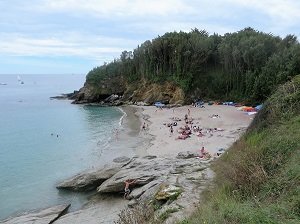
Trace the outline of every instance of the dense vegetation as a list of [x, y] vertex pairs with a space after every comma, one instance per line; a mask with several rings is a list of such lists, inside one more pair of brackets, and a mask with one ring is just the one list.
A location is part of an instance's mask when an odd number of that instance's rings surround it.
[[156, 38], [151, 41], [147, 40], [142, 44], [132, 51], [123, 51], [120, 58], [96, 68], [89, 72], [87, 76], [87, 83], [97, 86], [104, 77], [122, 77], [129, 83], [133, 83], [137, 81], [144, 80], [151, 82], [163, 82], [168, 81], [173, 82], [180, 86], [185, 92], [187, 96], [219, 99], [246, 100], [258, 102], [265, 100], [276, 88], [279, 84], [283, 84], [292, 77], [300, 73], [300, 46], [295, 36], [289, 35], [282, 39], [282, 38], [261, 32], [256, 31], [250, 27], [235, 33], [228, 33], [222, 36], [217, 34], [209, 35], [206, 31], [195, 29], [188, 33], [184, 32], [170, 32]]
[[202, 204], [197, 212], [191, 217], [181, 222], [182, 224], [217, 223], [300, 223], [300, 141], [300, 76], [296, 76], [293, 80], [280, 87], [266, 102], [264, 108], [255, 119], [245, 136], [232, 146], [228, 153], [214, 164], [214, 168], [217, 174], [217, 183], [215, 188], [206, 193], [206, 202]]

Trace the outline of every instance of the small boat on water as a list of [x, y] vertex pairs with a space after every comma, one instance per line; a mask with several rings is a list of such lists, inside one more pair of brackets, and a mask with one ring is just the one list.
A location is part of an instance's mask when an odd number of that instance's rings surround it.
[[0, 85], [7, 85], [7, 83], [0, 83]]
[[23, 82], [21, 78], [19, 75], [17, 77], [18, 81], [20, 84], [24, 84], [24, 80]]

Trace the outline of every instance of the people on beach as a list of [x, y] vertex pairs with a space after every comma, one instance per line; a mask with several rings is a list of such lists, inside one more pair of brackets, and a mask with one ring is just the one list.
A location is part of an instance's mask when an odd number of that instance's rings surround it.
[[128, 199], [128, 197], [131, 192], [130, 187], [129, 189], [130, 185], [131, 185], [137, 182], [136, 181], [135, 179], [128, 179], [124, 181], [125, 186], [124, 189], [124, 199]]
[[146, 130], [146, 126], [145, 121], [142, 126], [142, 130]]
[[211, 158], [211, 157], [210, 153], [205, 150], [204, 146], [200, 149], [200, 153], [199, 158], [202, 158], [207, 159]]
[[172, 135], [174, 130], [173, 131], [173, 126], [171, 124], [170, 131], [170, 135]]

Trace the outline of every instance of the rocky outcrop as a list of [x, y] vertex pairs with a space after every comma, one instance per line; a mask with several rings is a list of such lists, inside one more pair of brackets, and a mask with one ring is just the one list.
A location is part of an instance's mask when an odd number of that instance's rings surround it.
[[144, 157], [142, 158], [136, 158], [130, 163], [110, 178], [101, 184], [97, 189], [98, 192], [103, 193], [111, 193], [120, 192], [124, 191], [124, 181], [128, 179], [135, 179], [136, 181], [135, 186], [142, 186], [162, 176], [168, 172], [172, 165], [170, 162], [166, 162], [166, 159], [159, 158], [153, 157]]
[[106, 77], [98, 81], [97, 82], [97, 83], [89, 81], [86, 81], [84, 85], [74, 97], [75, 99], [73, 103], [77, 104], [88, 103], [99, 103], [111, 96], [114, 95], [122, 96], [126, 89], [126, 86], [124, 81], [123, 78], [118, 76], [119, 77]]
[[89, 103], [98, 103], [103, 105], [116, 106], [120, 105], [124, 103], [132, 103], [141, 102], [147, 105], [152, 105], [154, 102], [159, 101], [163, 102], [165, 104], [171, 104], [182, 105], [185, 100], [185, 95], [183, 91], [179, 86], [175, 84], [170, 82], [159, 83], [153, 83], [145, 81], [140, 81], [137, 83], [128, 84], [120, 77], [116, 77], [112, 78], [106, 78], [98, 82], [97, 84], [93, 83], [86, 82], [82, 88], [76, 94], [72, 95], [72, 99], [76, 99], [72, 102], [76, 104]]
[[5, 224], [49, 224], [53, 223], [61, 216], [66, 213], [69, 207], [70, 207], [70, 203], [69, 205], [60, 205], [52, 207], [42, 210], [38, 212], [31, 213], [16, 217], [8, 219], [5, 220], [0, 223]]
[[[168, 223], [176, 223], [178, 217], [183, 218], [192, 211], [191, 206], [200, 200], [200, 193], [213, 177], [213, 175], [209, 168], [209, 161], [204, 161], [189, 152], [179, 153], [178, 157], [164, 158], [149, 155], [141, 158], [135, 157], [131, 159], [124, 157], [117, 158], [112, 163], [114, 167], [118, 164], [121, 165], [110, 173], [111, 176], [101, 183], [97, 189], [101, 196], [109, 197], [113, 195], [120, 200], [120, 204], [124, 205], [124, 201], [123, 197], [124, 191], [124, 181], [130, 179], [136, 179], [135, 183], [130, 185], [131, 193], [127, 199], [133, 200], [127, 205], [132, 208], [154, 200], [158, 200], [161, 208], [158, 213], [168, 210], [177, 211], [172, 213], [168, 219]], [[77, 223], [88, 220], [86, 212], [89, 211], [90, 215], [95, 216], [93, 220], [98, 218], [105, 223], [105, 218], [103, 218], [103, 213], [98, 213], [99, 209], [94, 209], [90, 208], [86, 210], [68, 214], [61, 219], [61, 221], [66, 220]], [[85, 172], [78, 175], [80, 178], [74, 177], [70, 189], [85, 189], [81, 186], [87, 186], [90, 182], [90, 172]], [[95, 176], [92, 177], [95, 184], [97, 182]], [[101, 169], [96, 172], [102, 173], [105, 169]], [[102, 199], [100, 203], [105, 203]], [[101, 173], [98, 178], [102, 177]]]
[[69, 93], [63, 94], [56, 96], [50, 97], [51, 101], [52, 99], [63, 100], [68, 99], [72, 100], [76, 99], [76, 95], [80, 92], [75, 90], [73, 93]]
[[66, 189], [74, 191], [88, 191], [96, 189], [98, 186], [121, 170], [122, 167], [127, 164], [130, 160], [130, 158], [126, 157], [122, 157], [114, 159], [114, 162], [102, 168], [95, 170], [90, 170], [76, 175], [64, 181], [57, 186], [58, 189]]
[[185, 95], [183, 91], [183, 90], [173, 83], [169, 82], [166, 82], [158, 84], [158, 83], [141, 82], [137, 84], [139, 85], [134, 85], [128, 86], [124, 94], [124, 99], [134, 102], [144, 102], [144, 103], [152, 105], [154, 102], [159, 101], [165, 104], [183, 104], [185, 99]]

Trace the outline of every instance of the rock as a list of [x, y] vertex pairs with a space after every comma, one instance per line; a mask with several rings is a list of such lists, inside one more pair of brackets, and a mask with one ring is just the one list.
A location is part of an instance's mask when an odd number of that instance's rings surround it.
[[[72, 102], [76, 104], [89, 103], [98, 103], [105, 100], [109, 97], [113, 95], [114, 95], [122, 96], [125, 90], [125, 83], [122, 77], [123, 76], [115, 76], [113, 79], [109, 76], [103, 76], [96, 85], [87, 81], [85, 82], [84, 87], [81, 88], [74, 98], [76, 99]], [[115, 100], [111, 101], [108, 102], [112, 102]], [[117, 97], [113, 97], [114, 99]]]
[[156, 179], [165, 174], [170, 170], [173, 165], [171, 160], [159, 158], [154, 159], [150, 159], [151, 157], [144, 157], [142, 158], [138, 158], [122, 168], [120, 171], [107, 180], [102, 183], [97, 189], [98, 192], [103, 193], [107, 193], [120, 192], [124, 191], [124, 181], [128, 179], [135, 179], [136, 181], [135, 186], [142, 186]]
[[[140, 204], [148, 203], [156, 197], [161, 201], [157, 202], [162, 205], [162, 208], [155, 212], [157, 216], [160, 211], [165, 211], [169, 209], [177, 210], [168, 217], [165, 223], [175, 223], [190, 214], [195, 207], [191, 206], [200, 200], [200, 194], [209, 181], [213, 178], [213, 172], [208, 168], [209, 163], [205, 163], [197, 158], [190, 158], [182, 159], [170, 157], [165, 158], [150, 156], [140, 158], [133, 158], [127, 162], [126, 158], [119, 160], [125, 162], [119, 164], [122, 168], [111, 177], [102, 183], [97, 189], [102, 194], [96, 194], [97, 198], [89, 204], [82, 210], [70, 213], [57, 220], [58, 224], [70, 223], [74, 224], [89, 223], [93, 224], [104, 223], [113, 223], [117, 221], [119, 212], [129, 206], [135, 206], [137, 201]], [[132, 191], [129, 196], [131, 201], [125, 200], [120, 192], [124, 193], [124, 181], [127, 179], [137, 179], [137, 183], [129, 187]], [[168, 200], [171, 198], [176, 200]], [[117, 210], [116, 206], [119, 206]]]
[[122, 163], [130, 161], [130, 158], [129, 158], [125, 156], [121, 156], [123, 157], [118, 157], [114, 159], [113, 158], [113, 162], [118, 163]]
[[71, 212], [63, 216], [54, 223], [55, 224], [111, 224], [118, 220], [120, 211], [127, 208], [128, 200], [124, 200], [121, 196], [120, 198], [110, 198], [106, 200], [102, 200], [89, 206], [77, 211]]
[[87, 171], [74, 176], [64, 181], [57, 186], [58, 189], [65, 189], [75, 191], [88, 191], [96, 189], [99, 185], [114, 175], [121, 170], [122, 166], [123, 166], [128, 163], [127, 159], [123, 158], [121, 162], [121, 160], [117, 159], [118, 163], [113, 163], [101, 169], [93, 171]]
[[60, 205], [48, 208], [40, 211], [27, 214], [12, 218], [7, 219], [1, 222], [3, 224], [50, 224], [57, 220], [59, 217], [65, 214], [70, 206], [70, 204], [66, 205]]
[[144, 193], [148, 191], [155, 186], [160, 186], [158, 185], [162, 182], [158, 180], [154, 180], [156, 181], [152, 181], [145, 185], [139, 188], [134, 189], [131, 193], [130, 196], [131, 196], [136, 199], [140, 198]]
[[163, 185], [159, 188], [161, 189], [156, 193], [155, 198], [157, 200], [170, 200], [168, 199], [173, 198], [175, 199], [181, 194], [182, 190], [181, 188], [173, 185]]
[[132, 208], [138, 204], [137, 200], [134, 199], [132, 200], [128, 203], [128, 207]]
[[185, 151], [187, 152], [182, 152], [178, 153], [178, 156], [177, 154], [176, 158], [181, 159], [186, 159], [198, 157], [199, 156], [195, 153], [189, 152], [191, 151]]
[[157, 158], [157, 156], [152, 155], [148, 155], [143, 157], [145, 159], [149, 159], [149, 160]]
[[120, 98], [117, 94], [113, 94], [111, 95], [105, 99], [104, 100], [105, 103], [111, 103], [119, 99]]

